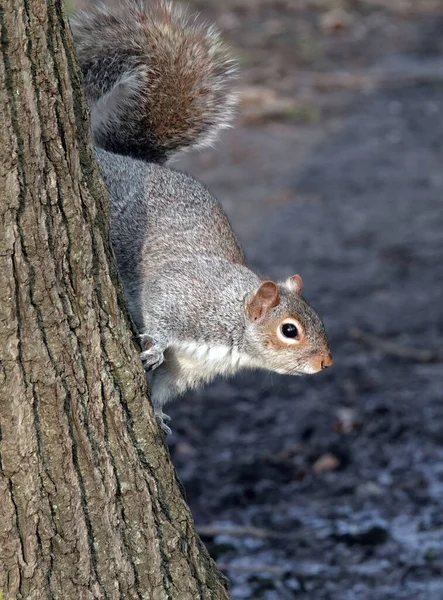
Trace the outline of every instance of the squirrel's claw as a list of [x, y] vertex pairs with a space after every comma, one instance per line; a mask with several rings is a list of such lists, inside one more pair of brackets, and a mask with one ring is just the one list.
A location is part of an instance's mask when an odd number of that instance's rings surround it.
[[156, 410], [155, 414], [158, 421], [161, 429], [167, 434], [165, 435], [170, 435], [172, 432], [170, 428], [166, 425], [165, 421], [170, 421], [171, 417], [166, 414], [160, 409], [158, 412]]
[[143, 362], [145, 371], [149, 371], [154, 370], [162, 364], [164, 359], [163, 352], [158, 351], [154, 352], [150, 351], [145, 351], [140, 354], [140, 358]]
[[164, 360], [164, 356], [163, 351], [157, 348], [151, 338], [144, 336], [142, 339], [142, 345], [145, 350], [139, 354], [140, 358], [144, 364], [144, 367], [146, 371], [154, 370], [162, 364]]

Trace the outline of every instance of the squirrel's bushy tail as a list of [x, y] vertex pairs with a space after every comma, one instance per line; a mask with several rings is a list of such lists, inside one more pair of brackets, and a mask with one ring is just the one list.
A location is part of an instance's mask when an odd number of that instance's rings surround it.
[[117, 4], [98, 4], [77, 14], [71, 21], [80, 66], [83, 72], [86, 94], [91, 110], [91, 122], [96, 145], [110, 151], [161, 163], [179, 149], [210, 144], [216, 136], [218, 130], [229, 126], [235, 99], [232, 87], [236, 66], [214, 27], [199, 24], [181, 8], [163, 0], [122, 0]]

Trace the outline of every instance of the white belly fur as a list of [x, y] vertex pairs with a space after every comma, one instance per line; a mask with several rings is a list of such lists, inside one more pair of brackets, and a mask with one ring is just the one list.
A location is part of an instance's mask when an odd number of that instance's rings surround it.
[[205, 343], [191, 342], [182, 342], [181, 344], [173, 348], [168, 352], [170, 361], [167, 368], [174, 371], [176, 376], [185, 383], [185, 387], [194, 387], [202, 383], [207, 382], [219, 375], [232, 375], [244, 368], [256, 368], [259, 366], [256, 361], [246, 354], [228, 346], [220, 345], [210, 345]]

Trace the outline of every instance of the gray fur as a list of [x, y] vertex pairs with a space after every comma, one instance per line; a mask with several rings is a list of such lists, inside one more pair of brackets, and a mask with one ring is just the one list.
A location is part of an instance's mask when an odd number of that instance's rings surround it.
[[[231, 374], [245, 367], [262, 368], [293, 374], [301, 374], [314, 353], [329, 353], [322, 321], [301, 296], [290, 291], [284, 282], [279, 284], [280, 304], [270, 311], [269, 319], [257, 325], [247, 316], [247, 304], [263, 281], [244, 264], [244, 257], [226, 216], [217, 200], [196, 180], [175, 170], [98, 150], [97, 157], [111, 199], [111, 227], [112, 241], [130, 309], [143, 338], [148, 340], [150, 347], [142, 355], [149, 365], [156, 367], [152, 377], [152, 400], [158, 415], [162, 414], [162, 406], [171, 398], [212, 379], [219, 374]], [[277, 320], [291, 314], [303, 323], [309, 343], [305, 350], [273, 348], [266, 343], [269, 320]], [[198, 351], [199, 348], [230, 348], [220, 363]]]
[[[301, 297], [301, 279], [297, 277], [278, 284], [266, 282], [245, 265], [244, 255], [220, 204], [200, 183], [187, 175], [159, 164], [173, 151], [206, 141], [225, 125], [233, 97], [227, 90], [231, 75], [231, 66], [215, 31], [191, 25], [182, 12], [163, 1], [150, 6], [143, 0], [124, 0], [120, 8], [110, 10], [102, 5], [74, 19], [74, 31], [91, 109], [96, 144], [104, 149], [97, 148], [97, 159], [110, 197], [112, 242], [130, 311], [139, 330], [143, 350], [141, 357], [151, 374], [153, 404], [164, 430], [168, 432], [162, 407], [168, 400], [221, 374], [230, 375], [244, 368], [262, 368], [281, 373], [298, 374], [315, 372], [332, 363], [321, 319]], [[183, 109], [182, 120], [178, 119], [174, 103], [162, 104], [162, 98], [172, 95], [175, 89], [187, 89], [195, 95]], [[297, 340], [288, 340], [282, 333], [282, 326], [289, 321], [297, 326]], [[184, 48], [185, 61], [177, 53], [177, 47]], [[136, 156], [156, 161], [146, 163]], [[177, 62], [180, 68], [174, 70], [171, 64]]]
[[199, 23], [181, 8], [163, 0], [122, 0], [112, 4], [99, 2], [74, 16], [71, 21], [79, 63], [83, 72], [86, 95], [91, 108], [91, 122], [96, 144], [109, 151], [155, 162], [163, 162], [179, 149], [210, 145], [214, 140], [219, 130], [229, 126], [236, 97], [231, 85], [236, 74], [236, 66], [214, 27]]

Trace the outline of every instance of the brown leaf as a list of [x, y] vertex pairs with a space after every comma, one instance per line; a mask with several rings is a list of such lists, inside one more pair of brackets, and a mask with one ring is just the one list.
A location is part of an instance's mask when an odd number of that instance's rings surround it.
[[338, 458], [334, 455], [329, 453], [326, 453], [318, 458], [313, 465], [314, 472], [318, 473], [322, 473], [330, 471], [334, 471], [340, 467], [340, 462]]

